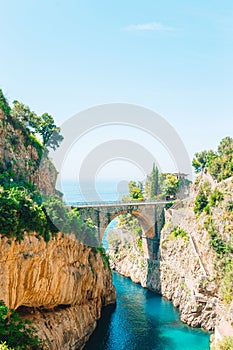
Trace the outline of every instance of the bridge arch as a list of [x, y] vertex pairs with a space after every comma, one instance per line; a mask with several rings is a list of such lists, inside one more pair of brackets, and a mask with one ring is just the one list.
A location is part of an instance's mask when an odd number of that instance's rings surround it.
[[129, 213], [137, 218], [142, 228], [142, 239], [143, 249], [145, 253], [145, 256], [152, 257], [156, 257], [158, 252], [160, 233], [164, 223], [164, 208], [168, 201], [155, 201], [153, 202], [126, 202], [113, 203], [81, 204], [76, 206], [82, 219], [87, 220], [85, 219], [91, 218], [96, 226], [98, 231], [98, 240], [101, 244], [104, 233], [108, 225], [113, 219], [122, 214]]
[[100, 241], [101, 243], [106, 229], [110, 222], [120, 215], [123, 215], [128, 213], [137, 218], [142, 229], [143, 235], [144, 236], [148, 238], [154, 238], [154, 234], [155, 235], [153, 222], [145, 215], [139, 211], [135, 210], [125, 209], [123, 209], [109, 216], [108, 219], [101, 228], [100, 233]]

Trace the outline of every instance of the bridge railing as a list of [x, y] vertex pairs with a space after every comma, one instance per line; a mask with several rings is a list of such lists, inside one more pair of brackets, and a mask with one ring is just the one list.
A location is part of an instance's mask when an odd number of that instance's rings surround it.
[[116, 201], [111, 201], [93, 202], [67, 202], [66, 204], [70, 206], [79, 208], [96, 207], [105, 207], [110, 206], [108, 207], [115, 206], [140, 206], [153, 205], [157, 205], [161, 204], [165, 205], [168, 203], [172, 203], [175, 201], [164, 200], [161, 200], [157, 201], [132, 201], [128, 202]]

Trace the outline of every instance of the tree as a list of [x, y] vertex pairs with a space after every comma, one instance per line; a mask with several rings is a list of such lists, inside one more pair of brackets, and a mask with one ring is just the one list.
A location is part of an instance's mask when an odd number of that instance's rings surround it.
[[179, 181], [175, 175], [173, 174], [167, 173], [169, 174], [165, 174], [165, 178], [163, 182], [162, 183], [162, 191], [164, 195], [172, 196], [176, 196], [177, 192], [179, 188]]
[[153, 199], [157, 197], [159, 193], [159, 172], [158, 167], [153, 164], [153, 168], [151, 173], [147, 177], [147, 179], [145, 185], [145, 194], [147, 199]]
[[2, 89], [0, 89], [0, 108], [5, 115], [5, 116], [9, 116], [10, 114], [10, 110], [11, 110], [9, 105], [2, 91]]
[[201, 213], [205, 208], [207, 208], [209, 202], [208, 201], [208, 197], [206, 192], [203, 187], [201, 187], [198, 194], [197, 195], [195, 200], [194, 211], [197, 214]]
[[42, 137], [43, 141], [43, 145], [47, 147], [50, 147], [55, 150], [59, 146], [63, 139], [63, 137], [60, 133], [60, 128], [55, 125], [54, 120], [51, 115], [47, 114], [49, 113], [44, 113], [40, 118], [40, 122], [38, 126], [37, 131]]
[[195, 158], [193, 160], [192, 164], [195, 169], [195, 172], [198, 173], [204, 170], [206, 166], [207, 160], [207, 151], [205, 150], [203, 151], [195, 154]]
[[35, 134], [40, 135], [43, 141], [43, 145], [46, 147], [50, 147], [55, 150], [57, 148], [58, 148], [63, 138], [60, 134], [60, 128], [56, 126], [53, 117], [47, 113], [45, 113], [40, 116], [36, 115], [36, 113], [32, 112], [29, 107], [15, 100], [13, 103], [13, 108], [11, 109], [11, 113], [12, 117], [17, 119], [25, 127], [32, 133]]
[[232, 155], [233, 153], [233, 138], [229, 137], [224, 137], [226, 138], [223, 138], [218, 147], [218, 152], [220, 156], [227, 155]]
[[159, 173], [157, 165], [155, 168], [155, 164], [153, 164], [153, 168], [151, 176], [151, 194], [150, 198], [155, 198], [159, 193]]
[[130, 181], [128, 185], [129, 189], [129, 191], [130, 199], [134, 201], [143, 201], [144, 199], [142, 192], [140, 188], [136, 183], [135, 181]]
[[196, 153], [192, 163], [197, 173], [201, 171], [206, 170], [218, 181], [220, 181], [232, 176], [233, 172], [233, 139], [230, 137], [225, 137], [220, 143], [218, 147], [217, 152], [211, 150], [207, 152], [206, 150], [199, 153]]
[[14, 101], [13, 102], [13, 107], [11, 110], [11, 116], [21, 122], [22, 125], [28, 128], [30, 128], [31, 126], [33, 132], [36, 131], [36, 124], [39, 117], [33, 112], [31, 111], [29, 107], [20, 102], [16, 100]]
[[147, 176], [146, 182], [144, 188], [145, 198], [149, 200], [151, 199], [151, 192], [152, 192], [151, 188], [152, 188], [151, 186], [152, 182], [151, 177], [152, 176], [148, 175]]

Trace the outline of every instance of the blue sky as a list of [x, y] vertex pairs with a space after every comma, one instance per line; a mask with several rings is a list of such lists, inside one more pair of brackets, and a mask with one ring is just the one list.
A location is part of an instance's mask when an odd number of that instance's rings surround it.
[[136, 104], [153, 109], [171, 123], [180, 135], [191, 157], [195, 152], [204, 148], [215, 148], [222, 137], [232, 136], [233, 104], [233, 1], [173, 0], [98, 0], [69, 0], [65, 1], [41, 0], [1, 1], [1, 47], [0, 84], [10, 101], [17, 99], [27, 104], [39, 114], [45, 111], [51, 113], [59, 125], [74, 114], [89, 107], [104, 103], [123, 102]]

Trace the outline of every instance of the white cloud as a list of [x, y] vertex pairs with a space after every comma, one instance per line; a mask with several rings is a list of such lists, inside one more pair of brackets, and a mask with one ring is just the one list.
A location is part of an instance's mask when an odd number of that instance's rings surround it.
[[166, 26], [158, 22], [153, 22], [151, 23], [139, 24], [131, 25], [127, 26], [126, 29], [128, 31], [171, 31], [176, 30], [172, 27]]

